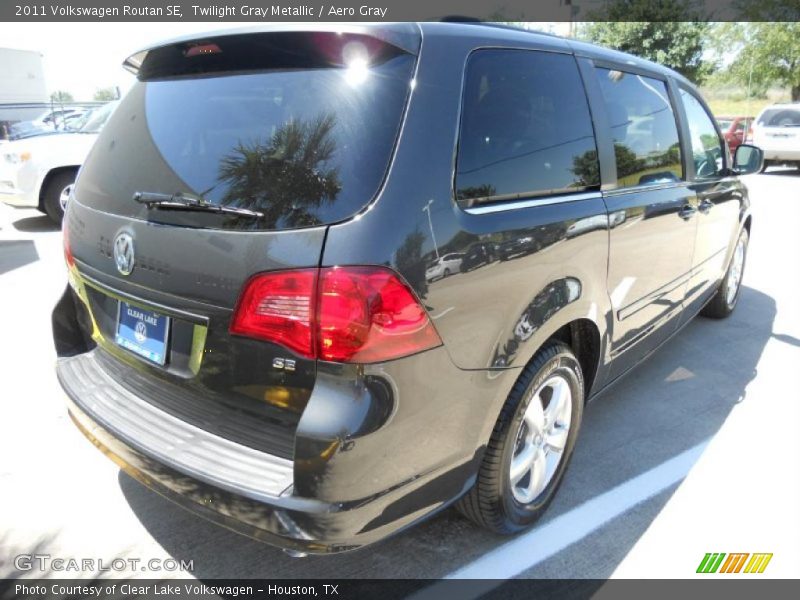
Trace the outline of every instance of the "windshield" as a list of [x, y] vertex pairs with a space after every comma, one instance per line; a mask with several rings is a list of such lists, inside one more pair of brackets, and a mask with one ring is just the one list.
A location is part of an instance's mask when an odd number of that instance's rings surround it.
[[729, 130], [733, 122], [733, 120], [729, 119], [718, 119], [717, 122], [720, 128], [723, 132]]
[[[354, 214], [374, 197], [383, 179], [399, 129], [414, 64], [414, 56], [396, 51], [377, 64], [323, 65], [301, 68], [296, 67], [167, 77], [137, 83], [122, 102], [98, 141], [97, 147], [114, 147], [114, 152], [95, 151], [83, 170], [81, 182], [92, 181], [92, 185], [76, 191], [79, 201], [104, 210], [165, 222], [202, 227], [277, 229], [311, 226], [339, 221]], [[263, 219], [157, 210], [146, 211], [131, 199], [139, 191], [167, 194], [185, 193], [214, 204], [263, 212]]]
[[110, 102], [101, 107], [92, 110], [82, 117], [79, 123], [76, 123], [76, 130], [82, 133], [99, 133], [114, 110], [119, 102]]
[[764, 111], [758, 119], [758, 125], [773, 127], [800, 127], [800, 110], [789, 108], [771, 108]]

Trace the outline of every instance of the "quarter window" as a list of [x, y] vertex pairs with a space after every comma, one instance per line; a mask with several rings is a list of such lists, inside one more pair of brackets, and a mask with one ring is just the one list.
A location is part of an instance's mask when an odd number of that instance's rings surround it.
[[711, 119], [702, 104], [690, 93], [685, 90], [681, 89], [681, 96], [686, 113], [690, 132], [692, 153], [696, 177], [700, 179], [717, 177], [721, 176], [724, 169], [724, 146]]
[[585, 93], [575, 60], [572, 56], [536, 51], [491, 49], [474, 52], [467, 65], [455, 186], [458, 200], [467, 206], [483, 202], [580, 191], [599, 186], [599, 169], [593, 129]]
[[656, 184], [679, 181], [683, 178], [681, 155], [677, 127], [665, 83], [656, 79], [617, 70], [596, 68], [600, 85], [607, 109], [613, 138], [619, 187]]

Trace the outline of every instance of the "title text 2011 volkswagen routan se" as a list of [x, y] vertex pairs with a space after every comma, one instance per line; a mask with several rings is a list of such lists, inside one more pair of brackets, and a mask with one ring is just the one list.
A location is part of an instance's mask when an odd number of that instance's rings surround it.
[[[541, 516], [561, 482], [577, 438], [585, 403], [658, 347], [697, 313], [725, 318], [737, 303], [751, 224], [747, 192], [736, 176], [761, 168], [761, 151], [743, 144], [733, 161], [697, 89], [676, 73], [638, 58], [570, 40], [483, 24], [425, 23], [366, 26], [299, 25], [180, 39], [142, 51], [124, 63], [139, 79], [112, 115], [78, 176], [64, 221], [64, 247], [70, 281], [53, 317], [58, 376], [69, 398], [69, 414], [82, 432], [129, 473], [157, 492], [231, 529], [299, 553], [344, 551], [372, 543], [453, 503], [472, 520], [498, 533], [518, 532]], [[459, 268], [441, 279], [425, 277], [428, 266], [452, 253], [464, 257]]]

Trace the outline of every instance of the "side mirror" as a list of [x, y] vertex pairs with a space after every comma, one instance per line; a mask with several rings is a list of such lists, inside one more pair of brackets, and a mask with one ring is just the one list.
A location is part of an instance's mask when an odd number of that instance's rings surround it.
[[747, 144], [742, 144], [737, 147], [733, 161], [733, 169], [736, 174], [743, 175], [760, 172], [763, 168], [764, 162], [764, 153], [760, 148]]

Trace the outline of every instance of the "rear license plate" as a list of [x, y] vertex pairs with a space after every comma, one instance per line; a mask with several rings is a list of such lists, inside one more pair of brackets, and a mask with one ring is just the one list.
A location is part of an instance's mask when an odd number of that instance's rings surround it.
[[116, 343], [122, 347], [159, 365], [163, 365], [166, 359], [167, 343], [169, 328], [169, 317], [120, 301], [116, 337]]

